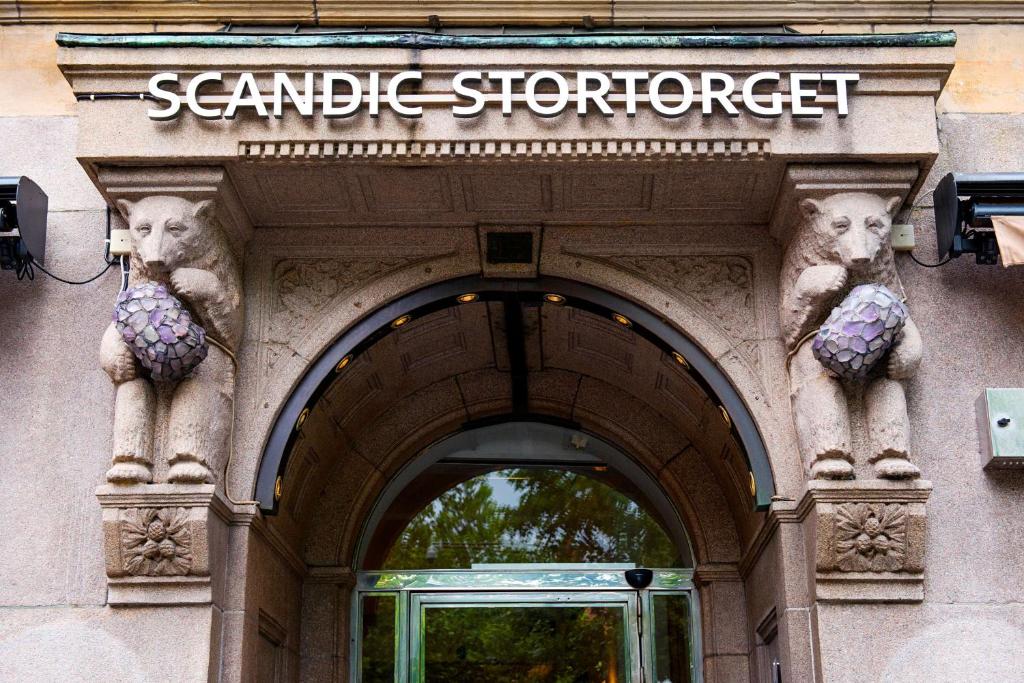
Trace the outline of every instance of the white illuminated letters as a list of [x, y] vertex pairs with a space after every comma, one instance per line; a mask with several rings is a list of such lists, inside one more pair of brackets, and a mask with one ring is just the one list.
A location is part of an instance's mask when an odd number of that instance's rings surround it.
[[[588, 112], [588, 102], [593, 101], [599, 112], [605, 116], [613, 116], [614, 112], [604, 99], [611, 88], [611, 81], [608, 76], [603, 73], [594, 71], [579, 72], [577, 80], [578, 84], [577, 111], [580, 116], [585, 116]], [[591, 88], [591, 83], [597, 84], [595, 88]]]
[[153, 76], [149, 82], [149, 91], [151, 96], [159, 101], [165, 101], [169, 103], [165, 109], [148, 109], [147, 114], [152, 120], [161, 120], [175, 118], [181, 110], [181, 98], [177, 93], [161, 88], [164, 83], [177, 85], [179, 81], [178, 75], [173, 73], [160, 73]]
[[[650, 104], [656, 112], [667, 117], [677, 117], [682, 115], [688, 110], [692, 103], [694, 94], [692, 84], [686, 76], [678, 72], [660, 72], [650, 80]], [[663, 103], [661, 90], [662, 84], [667, 81], [674, 81], [681, 87], [681, 101], [673, 107]]]
[[[739, 112], [729, 98], [735, 87], [734, 79], [728, 74], [717, 72], [701, 73], [702, 95], [702, 113], [707, 116], [713, 113], [712, 102], [718, 102], [722, 109], [731, 116], [738, 116]], [[720, 88], [714, 87], [716, 83], [721, 84]]]
[[256, 83], [255, 78], [252, 73], [241, 73], [223, 114], [225, 119], [233, 119], [240, 107], [252, 107], [257, 115], [264, 118], [268, 116], [266, 105]]
[[818, 83], [821, 79], [821, 75], [817, 73], [791, 73], [790, 78], [791, 112], [794, 117], [821, 117], [824, 111], [822, 107], [805, 104], [805, 99], [812, 99], [817, 97], [817, 91], [812, 88], [805, 88], [804, 85], [810, 83]]
[[[556, 116], [564, 110], [569, 100], [569, 85], [565, 78], [556, 72], [550, 71], [541, 71], [532, 75], [526, 82], [526, 100], [528, 108], [539, 116], [546, 117]], [[537, 87], [540, 82], [546, 80], [553, 82], [557, 91], [554, 102], [547, 106], [541, 104], [537, 97]]]
[[[323, 115], [328, 118], [339, 118], [351, 116], [358, 110], [362, 100], [362, 87], [359, 79], [351, 74], [342, 72], [328, 72], [323, 75]], [[351, 92], [349, 100], [346, 104], [338, 106], [336, 102], [337, 95], [335, 89], [335, 82], [346, 83]]]
[[[689, 114], [707, 117], [718, 115], [776, 118], [786, 115], [803, 118], [821, 118], [831, 111], [841, 118], [850, 114], [850, 92], [859, 79], [859, 73], [759, 71], [739, 79], [725, 72], [641, 71], [577, 71], [468, 70], [455, 73], [449, 85], [434, 77], [425, 82], [422, 71], [404, 71], [382, 78], [379, 72], [307, 72], [295, 75], [279, 72], [259, 77], [248, 71], [226, 78], [219, 72], [204, 72], [185, 80], [170, 71], [156, 74], [149, 80], [149, 96], [158, 105], [146, 111], [150, 119], [158, 121], [173, 119], [186, 111], [205, 119], [233, 119], [238, 116], [282, 118], [293, 112], [302, 117], [340, 118], [361, 115], [380, 116], [382, 107], [402, 118], [421, 117], [426, 109], [446, 109], [456, 118], [478, 117], [495, 108], [508, 118], [520, 110], [539, 117], [557, 117], [575, 109], [577, 116], [634, 117], [645, 110], [659, 117], [674, 118]], [[696, 101], [700, 102], [699, 113], [690, 111]]]
[[288, 74], [280, 73], [274, 73], [274, 88], [273, 111], [274, 117], [279, 118], [283, 116], [284, 101], [285, 95], [289, 98], [302, 117], [312, 117], [314, 106], [314, 74], [307, 71], [304, 75], [304, 92], [300, 95]]
[[766, 107], [757, 102], [754, 89], [759, 83], [770, 81], [778, 83], [780, 79], [780, 74], [776, 72], [760, 72], [752, 75], [744, 82], [742, 90], [742, 98], [745, 108], [756, 116], [765, 117], [777, 117], [782, 115], [783, 111], [782, 95], [776, 89], [770, 93], [770, 105]]
[[470, 81], [480, 82], [483, 74], [479, 71], [467, 71], [458, 73], [453, 80], [453, 91], [461, 98], [472, 100], [474, 104], [468, 105], [454, 105], [452, 109], [453, 115], [457, 117], [472, 117], [478, 115], [483, 111], [486, 104], [486, 100], [481, 92], [477, 89], [469, 87], [465, 82]]
[[403, 104], [398, 91], [404, 81], [409, 80], [419, 81], [423, 79], [420, 71], [406, 71], [398, 74], [392, 78], [389, 82], [387, 90], [387, 95], [390, 106], [395, 112], [404, 117], [418, 117], [422, 115], [422, 106], [409, 107]]
[[199, 87], [209, 82], [221, 81], [221, 72], [205, 72], [197, 75], [190, 81], [186, 91], [186, 101], [189, 109], [199, 117], [213, 119], [221, 117], [221, 109], [217, 108], [207, 108], [199, 104], [198, 97]]

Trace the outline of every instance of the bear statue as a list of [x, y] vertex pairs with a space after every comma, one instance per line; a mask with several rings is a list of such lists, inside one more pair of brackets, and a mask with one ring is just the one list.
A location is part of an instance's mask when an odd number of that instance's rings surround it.
[[[207, 358], [189, 376], [175, 384], [152, 382], [113, 324], [106, 329], [101, 345], [101, 364], [116, 386], [112, 466], [107, 473], [107, 481], [118, 484], [149, 483], [154, 479], [154, 447], [159, 442], [168, 459], [167, 481], [174, 483], [207, 483], [214, 482], [229, 448], [235, 375], [234, 354], [241, 339], [243, 315], [242, 286], [238, 263], [215, 216], [211, 200], [193, 202], [179, 197], [153, 196], [134, 202], [119, 200], [116, 204], [128, 223], [131, 243], [130, 285], [146, 282], [164, 282], [175, 296], [182, 300], [212, 341]], [[163, 416], [158, 430], [157, 415]]]
[[[793, 413], [801, 453], [813, 479], [846, 479], [854, 476], [850, 413], [846, 388], [856, 395], [860, 387], [846, 387], [814, 358], [809, 340], [834, 306], [857, 284], [881, 283], [902, 299], [904, 291], [896, 270], [890, 238], [892, 217], [902, 201], [897, 196], [886, 199], [869, 193], [846, 192], [820, 200], [805, 198], [800, 203], [802, 219], [785, 252], [780, 281], [780, 323], [789, 354], [789, 371]], [[921, 337], [912, 317], [908, 317], [887, 358], [883, 358], [879, 368], [866, 378], [863, 388], [864, 420], [875, 476], [888, 479], [908, 479], [920, 476], [918, 468], [909, 461], [909, 422], [904, 391], [901, 381], [914, 375], [922, 358]]]

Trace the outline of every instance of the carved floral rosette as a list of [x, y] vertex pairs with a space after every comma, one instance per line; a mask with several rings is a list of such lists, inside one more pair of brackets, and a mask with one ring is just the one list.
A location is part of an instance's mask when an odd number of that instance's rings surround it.
[[923, 599], [926, 517], [925, 503], [931, 491], [931, 483], [926, 481], [896, 482], [883, 480], [827, 481], [808, 481], [808, 490], [798, 507], [807, 532], [813, 534], [815, 551], [815, 590], [817, 600], [843, 602], [915, 602]]
[[193, 562], [192, 549], [192, 536], [189, 526], [189, 512], [181, 507], [161, 509], [147, 508], [125, 510], [122, 517], [121, 532], [124, 569], [128, 574], [151, 576], [179, 576], [188, 574]]
[[903, 568], [906, 556], [907, 530], [907, 505], [875, 503], [846, 503], [837, 506], [835, 519], [837, 564], [839, 571], [898, 571]]
[[108, 581], [108, 604], [206, 604], [212, 599], [210, 557], [226, 540], [228, 521], [234, 519], [235, 511], [225, 503], [212, 484], [181, 485], [157, 484], [122, 486], [107, 484], [96, 490], [103, 512], [105, 562]]

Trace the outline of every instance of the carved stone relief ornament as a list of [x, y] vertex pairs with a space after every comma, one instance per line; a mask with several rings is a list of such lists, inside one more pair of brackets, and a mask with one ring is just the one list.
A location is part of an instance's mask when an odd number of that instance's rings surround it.
[[851, 482], [827, 480], [809, 480], [806, 494], [797, 507], [797, 516], [805, 525], [805, 532], [813, 536], [815, 550], [815, 590], [817, 600], [844, 602], [905, 602], [923, 600], [923, 577], [925, 557], [926, 501], [932, 489], [929, 482], [918, 479], [910, 481], [863, 480]]
[[210, 558], [220, 556], [227, 533], [227, 525], [251, 519], [250, 513], [244, 508], [229, 504], [212, 484], [190, 485], [160, 483], [130, 486], [106, 484], [98, 488], [97, 494], [103, 513], [104, 549], [106, 572], [108, 579], [108, 604], [201, 604], [210, 602], [212, 594]]
[[192, 564], [192, 536], [189, 527], [189, 514], [185, 508], [168, 508], [162, 509], [145, 508], [124, 510], [121, 531], [122, 549], [125, 571], [132, 575], [159, 576], [178, 576], [188, 574]]
[[874, 503], [845, 503], [837, 506], [835, 521], [837, 565], [841, 571], [895, 572], [902, 569], [906, 556], [907, 530], [907, 505]]

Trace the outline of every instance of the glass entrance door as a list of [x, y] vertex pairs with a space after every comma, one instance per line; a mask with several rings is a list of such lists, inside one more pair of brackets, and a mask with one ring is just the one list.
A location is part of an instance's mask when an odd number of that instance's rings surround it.
[[367, 683], [461, 683], [468, 680], [496, 683], [692, 683], [701, 680], [695, 629], [697, 608], [689, 571], [655, 570], [651, 585], [641, 591], [631, 588], [624, 579], [625, 567], [604, 569], [524, 570], [493, 569], [464, 571], [370, 572], [360, 574], [356, 592], [353, 679]]
[[465, 681], [488, 681], [494, 683], [591, 682], [622, 683], [640, 678], [635, 596], [619, 593], [525, 593], [495, 593], [413, 594], [411, 605], [412, 679], [425, 683], [461, 683]]

